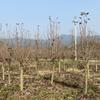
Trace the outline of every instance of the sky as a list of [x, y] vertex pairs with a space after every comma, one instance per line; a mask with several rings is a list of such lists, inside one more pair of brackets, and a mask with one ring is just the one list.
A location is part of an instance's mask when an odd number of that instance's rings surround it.
[[58, 17], [60, 22], [61, 22], [60, 28], [61, 34], [70, 34], [71, 31], [73, 27], [72, 19], [73, 21], [74, 16], [80, 16], [80, 12], [85, 11], [90, 13], [89, 18], [90, 16], [89, 28], [94, 31], [100, 34], [100, 0], [0, 0], [0, 23], [2, 23], [2, 26], [5, 26], [6, 23], [8, 23], [10, 28], [12, 28], [13, 29], [16, 23], [19, 22], [23, 22], [25, 27], [28, 29], [35, 31], [38, 24], [39, 26], [40, 24], [40, 30], [42, 35], [47, 32], [48, 21], [48, 17], [51, 16], [54, 20], [57, 16]]

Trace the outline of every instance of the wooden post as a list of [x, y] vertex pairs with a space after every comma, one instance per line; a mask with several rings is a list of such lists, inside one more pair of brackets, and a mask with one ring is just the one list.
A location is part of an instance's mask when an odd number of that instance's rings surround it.
[[2, 79], [5, 80], [5, 69], [3, 63], [2, 66]]
[[20, 67], [20, 91], [23, 91], [23, 67]]
[[87, 94], [88, 90], [88, 85], [89, 75], [90, 77], [89, 72], [89, 61], [86, 67], [86, 69], [85, 73], [86, 71], [85, 76], [86, 74], [85, 81], [85, 94]]
[[[88, 78], [87, 78], [87, 74], [86, 74], [86, 76], [85, 76], [85, 94], [87, 94], [87, 88], [88, 88]], [[87, 73], [87, 72], [86, 72]]]
[[89, 63], [87, 64], [87, 68], [88, 80], [90, 78], [90, 74], [89, 67]]

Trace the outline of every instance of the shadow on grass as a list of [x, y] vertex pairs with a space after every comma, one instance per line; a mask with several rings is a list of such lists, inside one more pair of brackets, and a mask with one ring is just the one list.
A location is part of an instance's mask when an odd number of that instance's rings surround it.
[[[57, 84], [68, 87], [76, 89], [80, 89], [81, 87], [76, 84], [69, 84], [65, 82], [56, 80], [54, 80], [54, 83]], [[50, 80], [52, 78], [44, 77], [45, 80]]]

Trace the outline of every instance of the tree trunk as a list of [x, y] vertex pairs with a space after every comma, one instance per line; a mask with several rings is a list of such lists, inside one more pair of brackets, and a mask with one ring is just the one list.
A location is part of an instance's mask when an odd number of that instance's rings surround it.
[[37, 79], [39, 77], [38, 66], [38, 61], [36, 61], [36, 67]]
[[54, 78], [55, 66], [53, 64], [53, 69], [51, 79], [51, 84], [53, 85]]
[[2, 79], [5, 80], [5, 69], [3, 63], [2, 66]]
[[59, 74], [61, 71], [61, 63], [59, 59]]
[[98, 65], [96, 63], [96, 73], [98, 70]]
[[63, 64], [64, 70], [66, 70], [65, 67], [65, 60], [63, 60]]
[[11, 80], [10, 69], [10, 65], [9, 63], [8, 70], [8, 84], [10, 85], [11, 84]]
[[48, 62], [46, 58], [46, 62], [45, 65], [47, 69]]

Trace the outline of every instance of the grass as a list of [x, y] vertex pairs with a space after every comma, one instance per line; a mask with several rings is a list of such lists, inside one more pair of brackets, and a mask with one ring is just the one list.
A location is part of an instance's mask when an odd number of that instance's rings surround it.
[[[89, 82], [92, 84], [89, 84], [88, 94], [86, 95], [84, 95], [84, 76], [82, 71], [81, 73], [80, 67], [76, 66], [78, 63], [78, 65], [80, 64], [82, 68], [81, 62], [74, 62], [71, 60], [65, 61], [66, 66], [66, 70], [63, 70], [63, 61], [61, 61], [61, 73], [59, 73], [56, 71], [54, 77], [54, 83], [52, 86], [50, 82], [51, 72], [51, 68], [43, 68], [43, 65], [42, 68], [40, 64], [39, 68], [40, 68], [39, 70], [41, 74], [42, 72], [42, 76], [39, 76], [37, 79], [36, 76], [35, 71], [36, 70], [32, 69], [28, 71], [28, 68], [23, 71], [27, 71], [27, 75], [28, 73], [30, 74], [31, 72], [34, 77], [32, 78], [25, 78], [24, 81], [24, 91], [22, 92], [20, 92], [20, 88], [18, 82], [19, 84], [19, 80], [15, 78], [12, 78], [14, 82], [15, 83], [11, 83], [11, 85], [10, 85], [7, 84], [7, 79], [7, 75], [5, 78], [6, 78], [6, 81], [3, 81], [3, 83], [1, 78], [0, 85], [0, 100], [81, 100], [81, 98], [89, 98], [86, 100], [93, 100], [90, 98], [97, 98], [95, 99], [100, 100], [100, 96], [99, 92], [95, 91], [97, 90], [97, 88], [93, 86], [92, 82]], [[17, 72], [19, 72], [20, 71], [16, 69], [18, 68], [13, 66], [12, 65], [11, 69], [13, 72], [15, 67], [16, 71]], [[56, 64], [56, 69], [58, 68], [57, 63]], [[75, 67], [73, 66], [71, 65], [75, 65]], [[23, 73], [26, 74], [26, 72]], [[8, 85], [5, 85], [3, 84], [6, 84]], [[47, 72], [49, 71], [50, 73]], [[72, 64], [73, 63], [75, 64]]]

